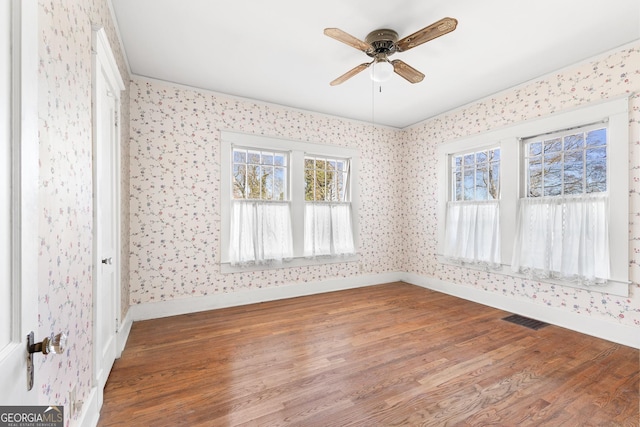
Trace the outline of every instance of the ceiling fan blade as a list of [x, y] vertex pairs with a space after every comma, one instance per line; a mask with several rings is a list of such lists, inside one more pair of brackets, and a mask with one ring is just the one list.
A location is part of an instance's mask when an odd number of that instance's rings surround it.
[[364, 63], [355, 67], [331, 82], [330, 83], [331, 86], [335, 86], [340, 84], [354, 76], [369, 67], [370, 63]]
[[451, 32], [456, 29], [457, 23], [457, 19], [446, 17], [402, 39], [397, 42], [397, 48], [400, 52], [405, 51], [424, 43]]
[[424, 78], [424, 74], [400, 60], [396, 59], [391, 62], [394, 68], [394, 72], [404, 78], [411, 83], [417, 83], [421, 82]]
[[372, 49], [371, 45], [337, 28], [324, 28], [324, 34], [348, 45], [364, 52], [371, 51]]

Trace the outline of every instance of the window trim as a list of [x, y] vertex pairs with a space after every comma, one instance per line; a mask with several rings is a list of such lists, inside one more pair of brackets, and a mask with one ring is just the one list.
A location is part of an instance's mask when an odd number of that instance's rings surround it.
[[[609, 206], [616, 209], [610, 209], [610, 221], [609, 225], [611, 278], [605, 286], [589, 286], [571, 282], [534, 279], [542, 282], [623, 296], [629, 295], [629, 155], [629, 96], [620, 97], [517, 123], [513, 125], [469, 137], [454, 140], [440, 144], [437, 149], [438, 181], [445, 185], [439, 185], [437, 213], [438, 223], [438, 237], [437, 252], [439, 261], [444, 264], [452, 264], [443, 258], [446, 206], [452, 186], [449, 168], [451, 155], [465, 151], [480, 150], [486, 147], [499, 146], [501, 150], [501, 197], [500, 201], [502, 268], [495, 273], [524, 278], [528, 276], [512, 272], [510, 266], [516, 229], [517, 201], [525, 192], [525, 169], [522, 140], [538, 135], [555, 132], [569, 128], [583, 126], [600, 121], [608, 121], [607, 187], [616, 191], [609, 191]], [[612, 162], [625, 167], [611, 167]], [[478, 266], [468, 265], [469, 269], [478, 269]]]
[[[221, 130], [220, 135], [220, 244], [219, 248], [220, 256], [221, 273], [225, 274], [229, 273], [275, 269], [358, 261], [359, 242], [359, 181], [358, 177], [359, 163], [359, 150], [346, 147], [281, 138]], [[234, 146], [289, 152], [288, 178], [292, 223], [293, 249], [294, 256], [292, 260], [277, 264], [231, 266], [229, 262], [230, 222], [230, 214], [232, 190], [231, 170], [232, 158], [232, 150]], [[314, 259], [304, 258], [304, 214], [305, 210], [304, 179], [304, 158], [309, 155], [349, 159], [350, 167], [349, 187], [348, 191], [351, 199], [353, 233], [356, 255]]]

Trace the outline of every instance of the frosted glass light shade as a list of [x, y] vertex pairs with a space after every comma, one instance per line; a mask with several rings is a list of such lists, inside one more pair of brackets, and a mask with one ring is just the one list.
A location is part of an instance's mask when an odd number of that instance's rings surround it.
[[370, 75], [372, 80], [376, 82], [383, 82], [389, 80], [392, 75], [394, 71], [394, 67], [389, 61], [385, 59], [377, 60], [371, 65]]

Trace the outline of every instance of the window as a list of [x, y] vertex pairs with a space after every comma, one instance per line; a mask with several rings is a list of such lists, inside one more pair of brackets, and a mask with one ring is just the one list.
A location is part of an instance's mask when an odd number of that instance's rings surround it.
[[453, 198], [454, 201], [470, 200], [498, 200], [500, 191], [500, 148], [494, 148], [485, 150], [452, 156], [452, 162], [451, 169], [453, 174], [452, 181], [454, 185]]
[[[607, 101], [527, 121], [471, 137], [440, 144], [437, 150], [442, 161], [437, 181], [447, 184], [439, 186], [438, 203], [438, 252], [445, 263], [464, 261], [464, 257], [451, 248], [455, 245], [467, 246], [477, 240], [478, 230], [484, 229], [490, 216], [483, 211], [481, 220], [467, 204], [477, 203], [479, 209], [494, 202], [498, 209], [499, 248], [501, 265], [495, 265], [494, 273], [523, 277], [534, 277], [539, 281], [627, 296], [629, 292], [629, 243], [628, 239], [629, 205], [629, 101], [627, 97]], [[489, 160], [477, 155], [499, 147], [499, 181], [495, 183], [498, 199], [491, 195]], [[486, 269], [478, 255], [472, 252], [475, 263]], [[474, 221], [473, 230], [463, 228]], [[468, 268], [476, 268], [472, 263]]]
[[452, 186], [451, 193], [451, 200], [447, 205], [445, 232], [444, 256], [451, 261], [458, 262], [481, 264], [494, 267], [500, 265], [500, 228], [499, 213], [500, 183], [500, 147], [491, 148], [460, 154], [451, 155], [450, 173]]
[[283, 152], [266, 151], [253, 148], [235, 147], [232, 150], [232, 182], [233, 186], [231, 212], [229, 262], [234, 265], [240, 265], [248, 263], [278, 263], [291, 258], [293, 254], [290, 205], [289, 204], [287, 167], [288, 163], [288, 154]]
[[348, 183], [350, 170], [348, 159], [343, 159], [328, 157], [307, 155], [304, 160], [305, 196], [305, 236], [304, 255], [308, 257], [349, 255], [354, 252], [354, 248], [351, 221], [351, 205], [349, 201]]
[[576, 130], [570, 130], [549, 136], [529, 138], [524, 141], [525, 164], [527, 172], [526, 197], [539, 197], [596, 193], [607, 191], [607, 127], [600, 124]]
[[221, 269], [223, 273], [335, 262], [348, 262], [357, 260], [356, 253], [358, 224], [357, 207], [358, 192], [357, 181], [358, 151], [348, 148], [222, 131], [221, 136], [221, 244], [220, 251]]
[[585, 283], [605, 283], [609, 278], [610, 268], [608, 224], [607, 163], [607, 125], [602, 123], [539, 137], [528, 138], [523, 141], [524, 163], [527, 177], [524, 197], [519, 202], [519, 212], [512, 266], [515, 271], [527, 273], [540, 278], [554, 278], [579, 281]]
[[264, 151], [248, 148], [239, 148], [233, 147], [233, 198], [237, 199], [280, 200], [278, 201], [288, 200], [288, 156], [287, 152]]

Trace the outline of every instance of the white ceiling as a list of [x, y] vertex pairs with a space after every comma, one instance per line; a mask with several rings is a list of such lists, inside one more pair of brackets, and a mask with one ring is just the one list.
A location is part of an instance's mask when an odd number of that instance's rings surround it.
[[[130, 67], [133, 74], [295, 108], [402, 128], [505, 89], [522, 83], [636, 40], [640, 39], [640, 1], [634, 0], [326, 0], [318, 1], [280, 0], [111, 0]], [[375, 89], [366, 70], [339, 86], [330, 87], [329, 82], [355, 66], [370, 60], [364, 53], [323, 35], [324, 27], [337, 27], [362, 40], [375, 28], [395, 29], [402, 38], [444, 17], [457, 18], [458, 26], [455, 31], [405, 52], [395, 54], [391, 59], [400, 59], [427, 75], [422, 82], [413, 85], [396, 75]]]

